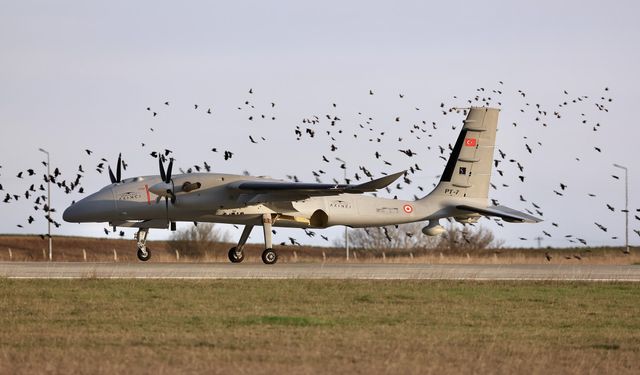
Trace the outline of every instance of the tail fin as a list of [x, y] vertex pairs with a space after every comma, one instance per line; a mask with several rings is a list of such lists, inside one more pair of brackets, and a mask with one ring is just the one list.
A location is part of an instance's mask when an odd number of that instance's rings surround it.
[[488, 195], [496, 136], [499, 109], [480, 107], [472, 107], [469, 112], [452, 152], [439, 183], [429, 196], [441, 196], [477, 199], [488, 199]]

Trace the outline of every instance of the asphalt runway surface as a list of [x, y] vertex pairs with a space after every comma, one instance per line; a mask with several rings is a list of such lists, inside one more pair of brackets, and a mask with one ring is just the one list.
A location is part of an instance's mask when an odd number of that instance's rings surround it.
[[408, 264], [354, 264], [314, 263], [286, 263], [271, 265], [256, 263], [233, 264], [227, 263], [124, 263], [18, 262], [0, 262], [0, 277], [15, 279], [68, 279], [91, 278], [118, 279], [334, 279], [425, 280], [527, 280], [592, 281], [625, 281], [640, 282], [640, 265], [554, 265], [550, 264], [528, 265], [454, 265]]

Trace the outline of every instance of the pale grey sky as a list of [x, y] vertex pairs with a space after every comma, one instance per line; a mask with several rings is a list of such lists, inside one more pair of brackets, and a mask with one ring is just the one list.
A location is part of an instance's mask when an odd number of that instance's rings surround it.
[[[542, 207], [545, 222], [537, 225], [506, 225], [501, 228], [486, 220], [481, 221], [514, 246], [532, 246], [544, 230], [554, 235], [544, 245], [570, 246], [564, 236], [572, 233], [594, 245], [623, 243], [623, 182], [610, 176], [622, 174], [611, 165], [615, 162], [630, 166], [631, 228], [640, 229], [635, 210], [640, 206], [634, 148], [640, 133], [633, 118], [638, 100], [640, 27], [635, 19], [640, 9], [638, 2], [556, 1], [515, 2], [509, 1], [459, 2], [362, 1], [286, 2], [239, 1], [215, 5], [210, 2], [94, 1], [4, 1], [0, 13], [0, 183], [6, 192], [20, 194], [38, 179], [16, 179], [17, 173], [31, 167], [42, 173], [40, 146], [52, 152], [52, 163], [72, 178], [80, 163], [87, 172], [82, 183], [89, 193], [108, 183], [108, 176], [94, 171], [101, 156], [114, 163], [120, 151], [130, 165], [124, 176], [157, 174], [157, 164], [147, 155], [154, 149], [169, 147], [183, 169], [206, 160], [219, 172], [284, 176], [295, 174], [305, 181], [313, 181], [312, 170], [326, 170], [325, 182], [343, 175], [337, 163], [325, 164], [320, 156], [347, 159], [351, 175], [362, 164], [376, 174], [396, 172], [416, 163], [424, 170], [410, 177], [415, 183], [389, 195], [410, 198], [419, 193], [416, 186], [431, 187], [444, 165], [436, 145], [454, 143], [461, 115], [441, 115], [440, 104], [465, 106], [467, 98], [492, 96], [492, 105], [502, 102], [498, 146], [525, 166], [525, 183], [519, 182], [517, 168], [506, 161], [502, 178], [495, 173], [492, 198], [518, 209], [532, 209], [531, 201]], [[25, 200], [0, 205], [0, 233], [42, 233], [47, 222], [39, 215], [31, 226], [25, 220], [34, 211]], [[318, 136], [297, 141], [293, 129], [314, 114], [322, 118], [327, 114], [338, 115], [343, 133], [334, 143], [323, 133], [332, 128], [327, 121], [314, 125]], [[54, 233], [103, 236], [102, 225], [64, 225]], [[419, 140], [408, 130], [422, 121], [438, 123], [438, 128]], [[80, 194], [67, 195], [56, 190], [52, 199], [59, 213]], [[361, 129], [359, 123], [387, 133], [382, 143], [367, 142], [372, 133]], [[278, 231], [278, 243], [294, 232], [303, 243], [324, 243], [306, 238], [302, 231]], [[548, 111], [546, 128], [535, 121], [535, 103]], [[607, 114], [594, 106], [601, 96], [613, 98]], [[226, 162], [210, 148], [235, 151], [234, 157]], [[560, 109], [558, 103], [584, 95], [590, 98]], [[409, 159], [397, 150], [411, 147], [419, 156]], [[377, 150], [394, 165], [388, 167], [372, 155]], [[562, 197], [555, 194], [561, 181], [569, 186]], [[255, 145], [249, 142], [248, 134], [268, 139]], [[154, 231], [151, 239], [166, 238], [167, 232]], [[595, 227], [594, 221], [609, 227], [607, 234]], [[341, 229], [324, 231], [332, 237], [340, 236]], [[553, 119], [552, 111], [561, 110], [562, 119]], [[632, 243], [640, 243], [640, 237], [631, 231]], [[90, 158], [84, 152], [85, 147], [96, 151]], [[334, 154], [328, 150], [332, 142], [339, 148]], [[534, 146], [532, 155], [526, 151], [524, 143]], [[606, 203], [613, 205], [617, 212], [608, 211]], [[257, 230], [251, 240], [262, 240]], [[158, 113], [154, 118], [146, 107]]]

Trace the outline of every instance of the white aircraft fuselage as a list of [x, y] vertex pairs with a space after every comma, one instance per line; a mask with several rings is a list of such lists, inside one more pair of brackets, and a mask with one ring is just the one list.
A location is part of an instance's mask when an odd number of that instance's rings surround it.
[[[466, 212], [449, 208], [465, 201], [453, 198], [432, 204], [427, 200], [411, 201], [382, 198], [365, 195], [344, 193], [330, 196], [309, 197], [304, 200], [254, 203], [243, 202], [243, 192], [227, 188], [233, 183], [250, 180], [257, 181], [285, 182], [267, 178], [238, 175], [207, 173], [175, 175], [172, 180], [175, 186], [197, 182], [201, 184], [200, 188], [187, 193], [177, 193], [175, 203], [168, 203], [168, 217], [164, 200], [150, 191], [150, 187], [163, 182], [159, 176], [140, 176], [109, 185], [69, 207], [64, 214], [64, 220], [70, 222], [108, 222], [116, 225], [134, 221], [153, 221], [166, 223], [158, 227], [168, 227], [168, 222], [187, 221], [238, 224], [251, 224], [266, 214], [276, 215], [273, 226], [300, 228], [325, 228], [337, 225], [360, 227], [382, 226], [419, 221], [438, 219], [443, 217], [471, 215]], [[487, 205], [485, 201], [476, 203]]]

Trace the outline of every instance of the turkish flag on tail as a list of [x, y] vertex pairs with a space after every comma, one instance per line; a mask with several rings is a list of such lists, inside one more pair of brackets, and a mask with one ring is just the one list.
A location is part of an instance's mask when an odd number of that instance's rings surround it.
[[464, 142], [464, 145], [470, 147], [475, 147], [477, 144], [477, 139], [475, 138], [466, 138]]

